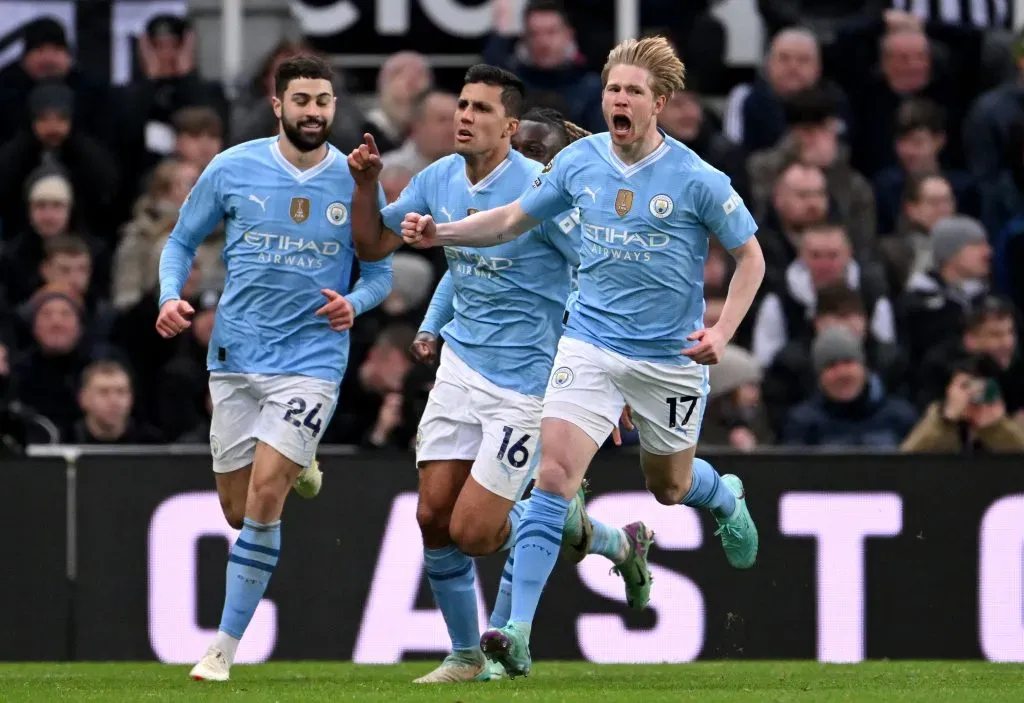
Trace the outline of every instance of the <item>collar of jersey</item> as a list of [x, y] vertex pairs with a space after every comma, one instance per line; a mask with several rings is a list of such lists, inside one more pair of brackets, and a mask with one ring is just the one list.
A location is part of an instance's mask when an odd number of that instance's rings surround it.
[[511, 156], [514, 151], [510, 148], [506, 158], [483, 179], [474, 185], [469, 180], [464, 163], [463, 174], [465, 179], [470, 193], [475, 195], [495, 182], [501, 175], [511, 165]]
[[305, 183], [326, 170], [334, 161], [336, 157], [336, 152], [328, 146], [328, 150], [327, 154], [321, 162], [309, 169], [302, 170], [288, 162], [279, 149], [279, 138], [273, 140], [270, 145], [270, 149], [273, 160], [284, 170], [296, 180], [301, 183]]
[[659, 126], [658, 131], [663, 137], [663, 142], [653, 151], [635, 164], [627, 165], [615, 154], [612, 141], [609, 137], [608, 144], [608, 152], [613, 164], [623, 177], [627, 178], [633, 175], [662, 158], [667, 152], [669, 148], [668, 143], [668, 136]]

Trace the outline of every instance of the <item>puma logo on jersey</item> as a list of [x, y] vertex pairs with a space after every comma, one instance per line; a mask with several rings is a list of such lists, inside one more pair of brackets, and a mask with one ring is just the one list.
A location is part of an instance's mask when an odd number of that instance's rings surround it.
[[255, 195], [254, 194], [250, 194], [248, 199], [260, 205], [262, 211], [265, 212], [266, 210], [265, 206], [270, 196], [265, 196], [262, 200]]
[[601, 189], [599, 188], [595, 191], [588, 186], [583, 188], [583, 192], [591, 197], [592, 201], [596, 203], [596, 199], [597, 193], [599, 193]]

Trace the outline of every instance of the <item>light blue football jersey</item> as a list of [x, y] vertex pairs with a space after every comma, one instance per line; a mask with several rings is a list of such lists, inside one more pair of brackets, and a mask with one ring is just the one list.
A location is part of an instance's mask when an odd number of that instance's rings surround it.
[[322, 162], [303, 172], [288, 162], [280, 152], [277, 137], [245, 142], [218, 155], [204, 171], [180, 211], [179, 219], [165, 248], [160, 265], [161, 303], [177, 298], [188, 275], [197, 246], [223, 221], [226, 235], [223, 257], [227, 272], [224, 291], [219, 303], [208, 355], [209, 371], [301, 375], [339, 382], [345, 371], [349, 349], [349, 333], [332, 331], [326, 318], [314, 315], [327, 301], [320, 291], [326, 287], [345, 295], [359, 315], [380, 304], [392, 289], [391, 257], [379, 262], [360, 262], [360, 278], [350, 292], [349, 288], [355, 256], [348, 216], [354, 184], [344, 156], [331, 145]]
[[[440, 331], [447, 344], [469, 366], [499, 387], [538, 397], [544, 393], [562, 327], [572, 269], [578, 265], [579, 240], [574, 238], [572, 217], [553, 218], [512, 241], [489, 248], [445, 247], [454, 294], [454, 317]], [[467, 179], [465, 159], [457, 154], [440, 159], [416, 175], [395, 202], [382, 211], [384, 226], [396, 233], [401, 231], [401, 223], [407, 213], [431, 214], [440, 223], [460, 220], [475, 212], [495, 208], [515, 201], [525, 186], [535, 179], [543, 166], [510, 149], [508, 157], [490, 174], [474, 186]]]
[[633, 359], [683, 365], [694, 363], [679, 352], [695, 344], [685, 337], [704, 326], [703, 272], [712, 233], [728, 249], [735, 249], [755, 234], [757, 225], [727, 177], [702, 160], [686, 146], [668, 136], [656, 150], [636, 164], [626, 165], [613, 153], [609, 134], [604, 133], [581, 139], [560, 152], [522, 196], [519, 204], [534, 218], [543, 220], [572, 206], [579, 208], [582, 233], [578, 295], [571, 305], [566, 334]]

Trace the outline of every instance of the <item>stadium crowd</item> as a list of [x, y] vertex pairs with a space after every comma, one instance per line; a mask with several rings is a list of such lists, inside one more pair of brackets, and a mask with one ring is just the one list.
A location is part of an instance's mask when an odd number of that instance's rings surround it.
[[[722, 72], [706, 43], [687, 38], [708, 33], [707, 7], [678, 26], [644, 28], [691, 48], [688, 90], [671, 98], [658, 120], [665, 131], [726, 173], [757, 219], [768, 272], [758, 300], [722, 363], [713, 367], [702, 442], [745, 450], [772, 445], [898, 448], [908, 451], [1024, 451], [1024, 375], [1017, 335], [1024, 285], [1024, 34], [1001, 50], [991, 38], [1009, 23], [1008, 15], [952, 19], [908, 14], [898, 2], [762, 2], [768, 38], [764, 63], [753, 82], [732, 86], [720, 113], [699, 89], [719, 85]], [[215, 233], [201, 246], [184, 293], [197, 311], [189, 333], [167, 342], [156, 334], [159, 255], [188, 191], [211, 159], [226, 146], [277, 133], [269, 100], [276, 63], [306, 48], [286, 41], [271, 51], [242, 96], [229, 105], [221, 86], [196, 72], [194, 34], [187, 20], [159, 15], [138, 43], [142, 77], [126, 86], [103, 86], [76, 67], [65, 29], [51, 18], [27, 26], [22, 58], [0, 71], [0, 435], [5, 450], [18, 451], [28, 442], [111, 443], [207, 442], [210, 427], [205, 356], [224, 276], [222, 238]], [[323, 441], [374, 447], [409, 447], [433, 379], [433, 369], [413, 363], [408, 351], [446, 261], [440, 250], [402, 250], [394, 257], [394, 291], [381, 307], [357, 319], [339, 405]], [[391, 202], [415, 173], [453, 150], [455, 96], [437, 85], [425, 57], [405, 51], [389, 58], [380, 68], [376, 107], [363, 113], [338, 75], [338, 108], [330, 141], [346, 153], [371, 131], [384, 154], [382, 183]], [[602, 132], [600, 51], [582, 52], [568, 13], [554, 0], [529, 0], [520, 38], [498, 30], [482, 46], [483, 60], [511, 69], [524, 80], [535, 103], [554, 107], [585, 128]], [[706, 322], [713, 325], [725, 297], [733, 265], [728, 253], [713, 243], [705, 269]], [[856, 5], [839, 20], [821, 7]], [[497, 29], [507, 25], [507, 3], [498, 3]]]

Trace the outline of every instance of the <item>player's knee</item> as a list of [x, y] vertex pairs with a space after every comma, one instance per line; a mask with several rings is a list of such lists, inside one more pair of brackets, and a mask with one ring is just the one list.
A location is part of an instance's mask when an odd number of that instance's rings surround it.
[[449, 531], [451, 539], [461, 552], [469, 556], [477, 557], [490, 555], [496, 551], [500, 544], [496, 544], [500, 531], [491, 528], [485, 519], [475, 519], [468, 515], [468, 519], [454, 520], [450, 523]]
[[677, 481], [655, 482], [648, 480], [647, 485], [648, 490], [661, 505], [677, 505], [681, 503], [689, 488]]
[[449, 527], [451, 520], [451, 508], [432, 505], [421, 498], [417, 507], [416, 516], [418, 525], [426, 543], [432, 543], [440, 540], [447, 541], [449, 533]]
[[537, 471], [536, 486], [548, 492], [559, 494], [563, 494], [572, 486], [572, 471], [568, 463], [562, 461], [555, 457], [543, 457]]

